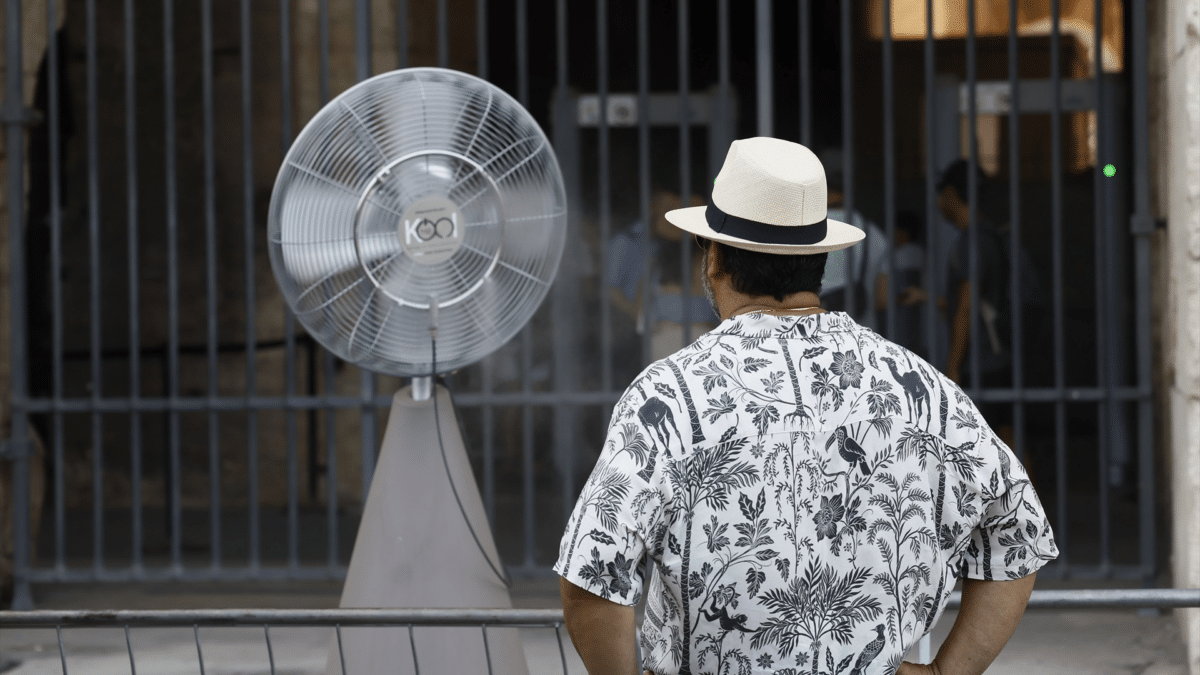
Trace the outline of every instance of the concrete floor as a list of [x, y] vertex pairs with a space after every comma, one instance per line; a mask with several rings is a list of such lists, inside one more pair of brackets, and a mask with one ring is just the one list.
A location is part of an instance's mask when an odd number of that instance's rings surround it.
[[[1135, 611], [1034, 610], [1029, 610], [1013, 638], [988, 672], [1000, 675], [1186, 675], [1184, 650], [1177, 622], [1171, 612], [1148, 617]], [[35, 598], [39, 609], [302, 608], [336, 607], [341, 584], [317, 582], [269, 584], [74, 584], [35, 586]], [[204, 628], [200, 630], [206, 675], [238, 675], [271, 672], [264, 634], [261, 628]], [[129, 631], [136, 672], [158, 675], [195, 674], [200, 672], [194, 633], [188, 628], [136, 629]], [[94, 675], [127, 675], [132, 671], [124, 633], [120, 628], [63, 630], [67, 673]], [[328, 628], [280, 627], [271, 630], [272, 654], [277, 675], [304, 675], [324, 673], [331, 637]], [[6, 629], [0, 636], [0, 653], [18, 663], [4, 675], [50, 675], [64, 672], [54, 629]], [[562, 673], [562, 663], [553, 629], [521, 629], [531, 675]], [[558, 608], [557, 579], [517, 580], [513, 588], [514, 606], [527, 608]], [[569, 675], [584, 675], [584, 669], [563, 630]], [[948, 611], [933, 631], [934, 652], [953, 624], [954, 613]], [[1064, 585], [1046, 583], [1038, 588], [1060, 588]]]

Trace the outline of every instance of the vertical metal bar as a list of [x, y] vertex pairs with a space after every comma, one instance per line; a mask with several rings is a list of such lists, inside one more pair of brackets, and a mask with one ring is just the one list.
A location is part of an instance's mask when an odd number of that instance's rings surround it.
[[[598, 191], [600, 238], [600, 266], [602, 277], [606, 277], [609, 263], [607, 250], [611, 235], [610, 170], [610, 137], [607, 114], [608, 92], [608, 49], [607, 0], [596, 0], [597, 77], [597, 93], [599, 114], [598, 129]], [[600, 340], [601, 356], [600, 363], [602, 392], [612, 391], [612, 344], [611, 295], [607, 292], [600, 292]]]
[[1111, 338], [1108, 319], [1110, 302], [1116, 301], [1106, 295], [1106, 277], [1110, 273], [1105, 264], [1107, 254], [1104, 201], [1105, 185], [1102, 171], [1104, 152], [1102, 127], [1104, 120], [1103, 46], [1102, 42], [1103, 22], [1103, 6], [1101, 0], [1094, 0], [1093, 51], [1094, 56], [1095, 124], [1096, 161], [1093, 168], [1094, 198], [1093, 228], [1095, 240], [1095, 264], [1094, 277], [1096, 292], [1096, 348], [1097, 386], [1102, 392], [1102, 400], [1097, 403], [1098, 441], [1097, 445], [1100, 533], [1100, 572], [1105, 579], [1111, 574], [1109, 476], [1112, 437], [1109, 428], [1109, 406], [1112, 399], [1111, 379], [1109, 370], [1108, 345]]
[[93, 572], [99, 576], [104, 567], [104, 474], [103, 419], [98, 410], [103, 393], [102, 372], [102, 305], [100, 261], [100, 208], [99, 171], [97, 43], [95, 0], [88, 0], [86, 7], [86, 85], [88, 94], [87, 119], [89, 278], [90, 397], [92, 402], [91, 431], [93, 485]]
[[[1135, 313], [1138, 388], [1142, 392], [1138, 401], [1138, 464], [1139, 544], [1144, 587], [1153, 587], [1156, 573], [1155, 469], [1152, 387], [1152, 348], [1151, 341], [1152, 311], [1150, 230], [1140, 226], [1136, 231], [1134, 255], [1136, 308]], [[1148, 102], [1147, 0], [1131, 0], [1131, 92], [1133, 127], [1134, 223], [1145, 223], [1151, 219]]]
[[[485, 511], [489, 524], [495, 527], [496, 517], [495, 508], [496, 484], [495, 471], [495, 408], [491, 401], [494, 390], [494, 358], [489, 356], [481, 363], [482, 385], [485, 402], [482, 409], [483, 455], [484, 478], [483, 495]], [[487, 0], [476, 0], [476, 40], [478, 76], [486, 81], [489, 73], [488, 44]], [[564, 495], [564, 503], [570, 498]]]
[[481, 627], [484, 647], [485, 649], [485, 656], [487, 667], [487, 671], [489, 675], [492, 675], [493, 669], [487, 630], [487, 625], [483, 624]]
[[756, 46], [757, 133], [760, 136], [769, 137], [774, 135], [773, 126], [773, 84], [772, 61], [773, 56], [771, 14], [772, 14], [771, 0], [756, 0], [755, 16], [756, 20], [755, 42]]
[[194, 634], [194, 638], [197, 650], [200, 675], [205, 675], [205, 670], [204, 661], [198, 627], [198, 624], [193, 624]]
[[[376, 378], [374, 373], [360, 368], [361, 434], [362, 468], [363, 476], [363, 503], [365, 507], [374, 471], [378, 445], [376, 437], [377, 423], [375, 403]], [[370, 29], [371, 9], [370, 0], [356, 0], [356, 67], [357, 81], [361, 81], [370, 77], [372, 71]]]
[[371, 20], [371, 5], [370, 0], [355, 0], [354, 16], [355, 20], [355, 55], [356, 81], [360, 82], [370, 77], [372, 69]]
[[516, 35], [518, 90], [518, 101], [524, 106], [528, 107], [529, 93], [528, 62], [528, 13], [527, 0], [516, 0]]
[[811, 148], [812, 142], [812, 93], [811, 78], [812, 74], [811, 57], [811, 10], [809, 0], [799, 0], [798, 10], [799, 18], [799, 50], [800, 94], [800, 143]]
[[130, 662], [131, 675], [136, 675], [136, 669], [134, 653], [132, 648], [130, 632], [130, 628], [127, 623], [124, 627], [124, 631], [127, 647], [127, 651]]
[[[576, 432], [576, 407], [567, 407], [561, 403], [554, 408], [555, 422], [554, 436], [556, 447], [565, 448], [561, 456], [564, 462], [562, 473], [564, 479], [561, 484], [561, 524], [568, 522], [571, 510], [577, 495], [574, 489], [574, 457], [573, 444], [570, 440]], [[555, 109], [560, 111], [569, 104], [570, 99], [568, 91], [567, 0], [556, 0], [555, 26], [556, 36], [556, 78]], [[554, 385], [557, 391], [575, 390], [578, 386], [578, 379], [570, 365], [576, 358], [570, 350], [571, 341], [560, 335], [554, 342]], [[553, 308], [556, 322], [568, 315], [567, 305], [574, 308], [575, 304], [569, 300], [570, 292], [564, 290], [556, 293]], [[566, 130], [564, 124], [556, 123], [555, 137], [571, 138], [572, 153], [578, 154], [578, 129]], [[578, 166], [570, 171], [568, 181], [568, 196], [578, 193]], [[573, 219], [568, 224], [571, 228], [579, 227]]]
[[[281, 120], [281, 153], [285, 155], [292, 142], [292, 70], [290, 1], [280, 0], [280, 34]], [[259, 469], [257, 452], [252, 452], [248, 459], [249, 486], [248, 497], [249, 506], [250, 568], [256, 574], [260, 567], [260, 531], [258, 477]], [[295, 318], [289, 307], [284, 307], [284, 347], [285, 355], [284, 374], [285, 380], [284, 387], [285, 395], [291, 397], [295, 392]], [[296, 441], [296, 423], [295, 410], [289, 403], [285, 412], [285, 443], [289, 455], [295, 451]]]
[[531, 392], [531, 379], [530, 372], [533, 366], [533, 355], [531, 329], [527, 326], [521, 333], [522, 392], [525, 398], [522, 408], [522, 451], [523, 483], [523, 521], [524, 529], [523, 564], [527, 567], [533, 567], [535, 563], [534, 557], [535, 539], [535, 492], [534, 471], [533, 420], [532, 409], [528, 399]]
[[1056, 540], [1059, 550], [1058, 565], [1066, 577], [1069, 567], [1069, 533], [1067, 517], [1066, 435], [1064, 349], [1064, 302], [1062, 272], [1063, 249], [1062, 240], [1062, 160], [1061, 135], [1060, 0], [1051, 0], [1051, 71], [1052, 93], [1051, 113], [1052, 155], [1052, 221], [1053, 291], [1054, 313], [1054, 376], [1057, 395], [1056, 406], [1056, 495], [1059, 528], [1056, 532]]
[[[205, 223], [207, 340], [206, 339], [207, 389], [210, 400], [218, 396], [218, 332], [217, 313], [218, 291], [217, 287], [215, 177], [213, 105], [213, 67], [212, 0], [201, 0], [202, 86]], [[208, 435], [210, 510], [210, 546], [213, 570], [219, 570], [221, 562], [220, 486], [221, 482], [218, 417], [215, 407], [210, 407], [208, 414]]]
[[[136, 49], [133, 0], [124, 0], [125, 98], [125, 149], [127, 196], [127, 231], [129, 326], [129, 357], [130, 399], [136, 403], [141, 397], [140, 306], [138, 195], [136, 78]], [[130, 415], [131, 485], [131, 532], [132, 536], [131, 565], [135, 575], [141, 576], [143, 568], [142, 548], [143, 534], [142, 501], [142, 441], [141, 414], [135, 406]], [[57, 149], [51, 149], [52, 164], [57, 161]], [[56, 448], [61, 444], [61, 434], [56, 433]], [[52, 18], [50, 29], [53, 36], [56, 23]], [[57, 133], [57, 122], [52, 122], [51, 128]], [[52, 13], [55, 3], [48, 3]], [[57, 491], [63, 489], [61, 483], [56, 486]], [[61, 420], [61, 413], [56, 413], [56, 419]], [[58, 265], [52, 265], [52, 269], [59, 270]], [[54, 72], [55, 66], [51, 64], [50, 71]], [[57, 208], [57, 198], [52, 209]], [[61, 391], [56, 383], [56, 392]]]
[[270, 670], [271, 675], [276, 675], [275, 663], [273, 655], [273, 649], [269, 631], [269, 625], [264, 624], [264, 635], [268, 654]]
[[[298, 468], [298, 448], [296, 428], [296, 409], [290, 409], [291, 417], [289, 421], [288, 446], [286, 456], [286, 488], [287, 510], [287, 552], [288, 568], [293, 571], [299, 566], [298, 553], [299, 526], [298, 521], [298, 491], [299, 483]], [[311, 371], [315, 364], [311, 358], [306, 363], [307, 376], [311, 378]], [[313, 340], [307, 339], [307, 352], [311, 354], [315, 346]], [[295, 389], [289, 388], [289, 394], [293, 394]], [[313, 422], [311, 416], [307, 416], [309, 423]]]
[[[522, 392], [526, 398], [522, 408], [523, 517], [524, 531], [523, 564], [528, 567], [534, 566], [535, 532], [535, 499], [533, 425], [533, 412], [527, 398], [532, 393], [531, 373], [533, 365], [532, 329], [528, 325], [521, 333]], [[528, 33], [526, 0], [517, 0], [515, 9], [517, 32], [516, 40], [517, 60], [518, 102], [523, 106], [528, 106], [528, 64], [527, 47]]]
[[[851, 0], [841, 0], [841, 57], [842, 81], [843, 173], [842, 184], [844, 208], [847, 222], [854, 223], [854, 178], [853, 81], [852, 75], [853, 63], [851, 46], [852, 34], [852, 13]], [[854, 255], [848, 250], [845, 256], [847, 269], [845, 279], [846, 312], [851, 316], [855, 315], [856, 303], [855, 282], [858, 272]]]
[[[55, 627], [62, 671], [62, 675], [68, 675], [68, 670], [65, 655], [65, 650], [62, 638], [61, 625], [56, 625]], [[54, 23], [49, 24], [53, 30]]]
[[[12, 446], [22, 451], [29, 441], [25, 410], [27, 394], [25, 276], [25, 251], [23, 226], [25, 215], [24, 175], [25, 167], [24, 148], [25, 130], [16, 112], [24, 109], [21, 2], [6, 2], [5, 23], [5, 104], [11, 112], [6, 123], [6, 144], [8, 155], [8, 230], [10, 262], [9, 303], [11, 376], [10, 429]], [[20, 451], [13, 463], [12, 481], [14, 513], [13, 520], [14, 572], [13, 609], [30, 609], [32, 605], [28, 576], [30, 564], [30, 548], [29, 457]]]
[[[689, 6], [687, 0], [679, 0], [677, 33], [678, 37], [679, 105], [679, 139], [680, 207], [690, 206], [691, 198], [691, 161], [690, 96], [690, 26], [688, 10]], [[687, 236], [680, 240], [681, 254], [681, 277], [680, 292], [682, 305], [683, 333], [682, 343], [686, 345], [692, 341], [692, 304], [691, 299], [692, 277], [692, 264], [691, 257], [694, 246]], [[647, 223], [648, 227], [653, 228], [655, 223]], [[653, 329], [647, 325], [647, 330]]]
[[476, 28], [477, 67], [479, 78], [488, 80], [488, 45], [487, 0], [476, 0], [476, 17], [477, 21]]
[[639, 217], [642, 227], [639, 236], [639, 244], [643, 252], [640, 278], [642, 305], [639, 309], [641, 315], [638, 320], [641, 327], [641, 364], [648, 364], [652, 358], [652, 328], [646, 320], [650, 316], [651, 280], [654, 258], [649, 254], [653, 227], [651, 208], [651, 172], [649, 102], [649, 47], [648, 0], [638, 0], [637, 11], [638, 69], [638, 150], [639, 172]]
[[1010, 293], [1012, 300], [1012, 332], [1010, 341], [1013, 367], [1013, 386], [1015, 394], [1013, 406], [1015, 454], [1020, 462], [1027, 463], [1025, 452], [1023, 387], [1024, 362], [1023, 355], [1023, 302], [1020, 285], [1021, 217], [1020, 115], [1021, 107], [1018, 48], [1017, 3], [1009, 3], [1008, 66], [1008, 76], [1010, 95], [1009, 127], [1010, 155], [1009, 193], [1010, 199]]
[[918, 643], [918, 658], [917, 663], [926, 664], [930, 663], [931, 645], [931, 634], [926, 632], [920, 639]]
[[437, 0], [437, 37], [438, 65], [442, 68], [448, 68], [449, 64], [448, 12], [447, 0]]
[[[734, 131], [731, 120], [733, 114], [732, 105], [730, 62], [730, 35], [729, 0], [718, 0], [718, 87], [720, 118], [721, 125], [720, 132], [723, 145], [731, 141]], [[709, 166], [709, 174], [715, 178], [720, 168], [719, 166]], [[723, 157], [717, 156], [716, 160], [721, 161]]]
[[481, 366], [482, 376], [482, 386], [485, 402], [482, 408], [483, 458], [484, 482], [483, 492], [485, 512], [489, 523], [495, 530], [495, 448], [494, 407], [491, 402], [494, 391], [493, 372], [494, 368], [492, 358], [483, 359]]
[[419, 675], [420, 671], [412, 623], [407, 625], [411, 652], [413, 657], [414, 675]]
[[[568, 675], [568, 668], [565, 654], [565, 650], [561, 633], [561, 624], [555, 624], [555, 629], [556, 641], [559, 649], [563, 675]], [[639, 4], [647, 2], [645, 0], [639, 0]], [[64, 667], [64, 675], [66, 675], [65, 671]]]
[[397, 0], [397, 36], [398, 68], [404, 68], [408, 67], [408, 53], [409, 49], [408, 30], [408, 4], [407, 0]]
[[180, 435], [178, 406], [179, 364], [178, 302], [179, 298], [178, 260], [178, 213], [176, 171], [175, 65], [174, 0], [164, 0], [164, 77], [166, 117], [166, 177], [168, 292], [168, 336], [166, 394], [169, 400], [167, 418], [168, 453], [166, 489], [168, 497], [168, 525], [172, 566], [175, 572], [182, 571], [181, 533], [182, 529], [179, 499], [180, 473]]
[[[240, 10], [242, 150], [244, 272], [245, 282], [245, 392], [247, 399], [247, 418], [246, 449], [248, 458], [257, 458], [258, 438], [258, 411], [249, 406], [249, 399], [257, 394], [257, 338], [255, 240], [257, 230], [254, 215], [254, 171], [253, 154], [254, 132], [252, 101], [252, 45], [250, 0], [242, 0]], [[251, 493], [251, 509], [256, 503], [256, 493]]]
[[329, 51], [330, 47], [329, 36], [329, 0], [319, 0], [318, 9], [319, 66], [319, 101], [323, 107], [330, 99]]
[[568, 6], [566, 0], [556, 0], [556, 60], [557, 64], [556, 73], [556, 85], [559, 89], [564, 91], [568, 86], [567, 12]]
[[[53, 396], [56, 407], [61, 402], [63, 395], [63, 313], [61, 269], [62, 230], [60, 168], [60, 124], [58, 62], [57, 3], [47, 3], [48, 13], [48, 83], [51, 202], [49, 206], [51, 235], [51, 270], [52, 326]], [[54, 479], [55, 567], [60, 574], [66, 572], [65, 551], [64, 445], [64, 425], [63, 414], [56, 410], [53, 417], [54, 432], [53, 453], [55, 470]], [[10, 317], [14, 325], [23, 325], [15, 322], [15, 317]]]
[[343, 640], [341, 631], [340, 624], [335, 624], [335, 631], [337, 640], [340, 669], [342, 675], [346, 675]]
[[[883, 35], [882, 45], [883, 87], [884, 185], [885, 229], [887, 241], [886, 273], [888, 281], [886, 291], [886, 334], [889, 339], [896, 340], [895, 311], [896, 286], [898, 281], [895, 260], [895, 200], [896, 196], [895, 157], [893, 50], [892, 23], [892, 0], [883, 0]], [[876, 307], [869, 308], [868, 317], [876, 315], [879, 298], [875, 298]], [[876, 279], [866, 279], [871, 289], [876, 287]]]
[[932, 364], [943, 365], [938, 348], [940, 330], [939, 313], [937, 306], [935, 276], [939, 271], [934, 253], [938, 230], [941, 226], [937, 205], [935, 190], [938, 169], [935, 158], [934, 134], [937, 123], [937, 90], [935, 77], [933, 6], [934, 0], [925, 0], [925, 31], [923, 51], [925, 111], [925, 207], [926, 211], [925, 272], [924, 286], [931, 291], [927, 295], [923, 315], [925, 326], [925, 343], [926, 357]]
[[[980, 351], [984, 338], [980, 323], [981, 309], [979, 243], [980, 218], [978, 213], [980, 201], [978, 178], [979, 170], [977, 115], [977, 94], [976, 29], [975, 20], [976, 0], [967, 0], [967, 19], [966, 60], [968, 96], [968, 227], [966, 232], [968, 252], [969, 308], [969, 342], [970, 394], [976, 397], [981, 389]], [[956, 289], [949, 289], [948, 293], [955, 293]]]
[[[327, 565], [331, 570], [337, 568], [339, 561], [339, 487], [336, 424], [336, 409], [332, 408], [325, 409], [325, 448], [326, 464], [325, 469], [326, 487], [327, 549]], [[336, 374], [334, 355], [323, 350], [325, 393], [333, 391]]]

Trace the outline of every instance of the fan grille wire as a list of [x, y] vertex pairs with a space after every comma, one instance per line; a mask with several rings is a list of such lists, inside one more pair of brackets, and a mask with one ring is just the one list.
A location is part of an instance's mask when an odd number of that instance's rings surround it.
[[[439, 371], [446, 372], [475, 362], [511, 339], [539, 307], [557, 270], [566, 237], [566, 197], [557, 161], [547, 138], [528, 112], [505, 92], [473, 76], [433, 67], [391, 71], [360, 83], [326, 105], [303, 130], [287, 154], [276, 182], [269, 215], [269, 243], [272, 265], [284, 297], [306, 330], [337, 356], [375, 371], [401, 376], [429, 375], [431, 368], [427, 328], [430, 302], [440, 305]], [[436, 197], [450, 200], [461, 229], [461, 241], [447, 257], [431, 262], [406, 240], [402, 222], [410, 211]]]

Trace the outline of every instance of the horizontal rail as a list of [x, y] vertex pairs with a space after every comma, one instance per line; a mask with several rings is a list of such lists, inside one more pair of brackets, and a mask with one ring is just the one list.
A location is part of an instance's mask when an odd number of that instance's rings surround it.
[[[183, 411], [231, 411], [286, 409], [301, 410], [362, 409], [363, 398], [351, 396], [297, 396], [232, 396], [159, 398], [147, 397], [132, 399], [128, 397], [39, 399], [25, 399], [23, 408], [32, 413], [108, 412], [113, 413]], [[1111, 393], [1096, 387], [1059, 389], [1050, 387], [1016, 390], [1009, 388], [986, 389], [971, 393], [974, 400], [992, 402], [1093, 402], [1111, 399], [1133, 401], [1151, 396], [1150, 389], [1132, 387], [1112, 388]], [[596, 391], [592, 392], [547, 392], [480, 393], [455, 394], [455, 403], [460, 407], [473, 407], [487, 405], [508, 406], [611, 405], [620, 399], [621, 393]], [[391, 395], [373, 397], [376, 408], [390, 408], [392, 401]]]
[[425, 608], [413, 609], [202, 609], [180, 610], [37, 610], [21, 612], [8, 611], [0, 612], [0, 626], [52, 627], [57, 626], [216, 626], [325, 626], [390, 626], [394, 625], [439, 626], [483, 625], [496, 626], [554, 626], [563, 624], [563, 611], [553, 609]]
[[[340, 609], [203, 609], [181, 610], [45, 610], [0, 612], [0, 626], [48, 627], [61, 626], [87, 627], [106, 626], [251, 626], [274, 625], [307, 626], [331, 625], [354, 626], [382, 626], [401, 625], [434, 626], [486, 625], [499, 626], [560, 626], [564, 620], [562, 611], [554, 609], [481, 609], [477, 608], [427, 609]], [[1200, 589], [1086, 589], [1082, 590], [1039, 590], [1032, 593], [1028, 604], [1029, 608], [1140, 608], [1149, 607], [1172, 608], [1200, 607]], [[950, 597], [947, 607], [956, 610], [961, 603], [961, 592], [953, 592]]]

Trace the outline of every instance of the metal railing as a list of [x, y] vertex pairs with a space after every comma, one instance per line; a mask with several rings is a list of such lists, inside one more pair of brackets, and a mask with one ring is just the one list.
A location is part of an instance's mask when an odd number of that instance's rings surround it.
[[[204, 609], [198, 610], [45, 610], [0, 612], [0, 628], [55, 628], [63, 675], [68, 675], [66, 652], [62, 635], [63, 628], [124, 627], [131, 672], [136, 675], [136, 658], [128, 631], [135, 627], [192, 627], [200, 672], [205, 672], [204, 650], [200, 629], [218, 627], [262, 627], [271, 673], [275, 673], [275, 650], [272, 645], [271, 627], [298, 626], [318, 626], [334, 628], [340, 655], [342, 627], [388, 627], [406, 630], [413, 650], [414, 664], [420, 663], [412, 633], [416, 627], [478, 627], [486, 644], [488, 628], [553, 628], [563, 675], [568, 674], [568, 661], [562, 633], [564, 622], [562, 610], [500, 609]], [[1034, 609], [1103, 608], [1173, 608], [1200, 607], [1200, 589], [1100, 589], [1096, 590], [1034, 590], [1027, 606]], [[929, 662], [931, 640], [928, 634], [921, 638], [918, 648], [920, 662]], [[946, 608], [957, 609], [961, 603], [961, 592], [955, 591], [951, 595]], [[339, 658], [342, 675], [347, 675], [344, 658]], [[486, 672], [493, 672], [489, 653]]]
[[[24, 144], [33, 116], [13, 113], [22, 101], [22, 1], [4, 0], [12, 363], [10, 459], [13, 463], [15, 607], [31, 607], [30, 584], [64, 581], [290, 579], [341, 578], [348, 558], [339, 511], [339, 443], [357, 443], [358, 499], [366, 496], [378, 447], [377, 416], [397, 383], [354, 368], [334, 387], [341, 365], [325, 351], [301, 368], [294, 320], [280, 310], [264, 320], [263, 299], [275, 290], [254, 284], [265, 264], [263, 184], [254, 168], [279, 162], [301, 116], [296, 70], [313, 62], [317, 104], [338, 94], [331, 27], [353, 25], [352, 80], [410, 62], [410, 29], [436, 34], [436, 66], [453, 65], [449, 0], [438, 0], [428, 25], [415, 26], [414, 3], [394, 2], [395, 60], [382, 65], [373, 41], [372, 1], [318, 2], [312, 18], [292, 2], [198, 3], [199, 16], [180, 16], [173, 1], [123, 4], [122, 14], [98, 14], [95, 0], [75, 3], [85, 59], [75, 80], [59, 76], [65, 53], [54, 2], [48, 2], [44, 132], [47, 170], [30, 177], [45, 184], [46, 204], [27, 201]], [[935, 59], [948, 44], [928, 30], [910, 67], [897, 68], [902, 48], [891, 32], [891, 0], [882, 0], [881, 60], [855, 58], [867, 46], [855, 20], [856, 0], [833, 3], [755, 1], [758, 20], [737, 29], [727, 0], [704, 3], [599, 0], [589, 12], [565, 0], [518, 0], [504, 17], [484, 0], [475, 3], [474, 71], [509, 90], [549, 129], [563, 167], [572, 208], [571, 247], [548, 302], [514, 344], [456, 377], [457, 403], [472, 422], [469, 439], [487, 512], [500, 531], [500, 551], [514, 572], [544, 575], [581, 481], [629, 369], [650, 361], [653, 332], [622, 325], [606, 284], [607, 245], [629, 221], [641, 221], [640, 245], [650, 249], [653, 188], [665, 184], [686, 204], [716, 172], [695, 133], [721, 138], [766, 133], [841, 149], [846, 213], [868, 210], [893, 242], [902, 199], [920, 190], [927, 229], [926, 281], [937, 286], [938, 218], [934, 183], [945, 155], [938, 129], [969, 128], [965, 154], [978, 166], [978, 49], [972, 1], [961, 52]], [[1132, 155], [1113, 181], [1095, 174], [1084, 200], [1092, 203], [1093, 256], [1067, 256], [1070, 186], [1064, 184], [1062, 28], [1055, 0], [1049, 27], [1052, 94], [1046, 111], [1052, 136], [1045, 222], [1021, 221], [1034, 197], [1020, 167], [1023, 115], [1007, 115], [1009, 237], [1014, 251], [1041, 233], [1051, 294], [1050, 375], [1028, 382], [1022, 366], [1031, 356], [1020, 321], [1014, 321], [1012, 386], [969, 388], [975, 400], [1012, 404], [1017, 454], [1025, 459], [1037, 433], [1045, 469], [1053, 468], [1053, 501], [1046, 500], [1061, 556], [1044, 571], [1051, 577], [1135, 578], [1150, 586], [1157, 568], [1151, 369], [1150, 203], [1145, 0], [1128, 1], [1131, 46], [1122, 76], [1127, 102], [1095, 57], [1090, 81], [1096, 118], [1096, 170], [1130, 144]], [[1098, 302], [1081, 310], [1098, 341], [1094, 368], [1069, 372], [1068, 259], [1086, 259]], [[923, 176], [904, 187], [896, 118], [906, 107], [898, 77], [923, 72]], [[41, 561], [35, 563], [30, 502], [30, 415], [46, 423], [50, 488]], [[184, 555], [184, 463], [208, 479], [198, 516], [206, 520], [207, 555]], [[164, 491], [164, 555], [149, 559], [143, 480], [156, 457]], [[609, 101], [619, 90], [646, 112], [665, 94], [677, 101], [678, 115], [666, 131], [646, 113], [627, 124], [610, 116]], [[1024, 110], [1016, 7], [1012, 2], [1004, 45], [1010, 110]], [[324, 522], [302, 527], [302, 423], [310, 423], [308, 473], [322, 472], [328, 489], [311, 504]], [[45, 307], [30, 304], [39, 264], [27, 257], [26, 206], [43, 214], [28, 230], [45, 234]], [[957, 88], [944, 121], [937, 74], [965, 57], [966, 112], [959, 112]], [[106, 479], [119, 472], [131, 492], [119, 539], [107, 521]], [[66, 480], [71, 459], [90, 469], [90, 503], [80, 508], [82, 527], [68, 525], [68, 495], [88, 490]], [[244, 459], [245, 506], [231, 507], [221, 466], [232, 454]], [[1118, 461], [1137, 477], [1126, 523], [1107, 472]], [[280, 527], [265, 526], [261, 486], [272, 476], [285, 486]], [[1093, 434], [1098, 479], [1079, 486], [1076, 433]], [[693, 250], [685, 238], [677, 250], [682, 305], [691, 307]], [[1069, 515], [1086, 509], [1096, 514], [1096, 545], [1085, 553]], [[245, 345], [235, 388], [222, 383], [221, 345]], [[72, 142], [87, 180], [66, 184], [60, 149]], [[269, 466], [261, 458], [266, 419], [286, 448]], [[598, 119], [585, 130], [573, 105], [579, 94], [595, 96]], [[928, 337], [943, 331], [932, 292], [920, 319]], [[530, 41], [529, 20], [554, 14], [550, 39]], [[636, 6], [636, 30], [610, 30], [610, 16]], [[711, 98], [711, 118], [702, 126], [691, 115], [701, 87]], [[284, 357], [271, 387], [258, 359], [278, 350]], [[896, 330], [895, 289], [891, 287], [880, 331]], [[312, 19], [319, 38], [303, 52], [294, 36]], [[338, 438], [341, 412], [353, 413], [357, 439]], [[35, 362], [27, 339], [32, 326], [50, 348]], [[814, 84], [819, 72], [835, 72], [840, 97]], [[979, 280], [979, 245], [969, 233], [970, 280]], [[137, 76], [151, 65], [162, 70], [157, 94]], [[1016, 307], [1021, 307], [1018, 260], [1012, 255], [1009, 274]], [[973, 341], [966, 369], [980, 383], [979, 339]], [[677, 328], [685, 338], [695, 337], [698, 318], [687, 310]], [[76, 532], [91, 533], [84, 555], [67, 554]], [[251, 279], [230, 295], [222, 268]], [[646, 291], [658, 266], [646, 255], [639, 284]], [[69, 112], [84, 122], [73, 142], [63, 132]], [[74, 109], [65, 108], [71, 80], [85, 83]], [[940, 368], [945, 351], [931, 337], [927, 358]], [[232, 417], [246, 430], [236, 442], [222, 435]], [[225, 336], [226, 313], [245, 324], [237, 336]], [[150, 308], [145, 295], [163, 285], [165, 305]], [[882, 70], [878, 88], [868, 85], [863, 63]], [[321, 554], [305, 559], [300, 550], [316, 534]], [[794, 27], [800, 40], [769, 40], [770, 33]], [[301, 393], [303, 378], [323, 379], [316, 393]], [[221, 134], [239, 150], [225, 157], [216, 143]], [[142, 135], [151, 116], [161, 136], [151, 141]], [[227, 514], [246, 527], [234, 543]], [[847, 310], [864, 307], [848, 284]], [[1094, 30], [1093, 54], [1103, 54], [1102, 30]], [[161, 310], [166, 328], [152, 326], [151, 309]], [[863, 131], [880, 131], [877, 155]], [[712, 45], [692, 35], [699, 25], [711, 33]], [[1100, 27], [1104, 0], [1094, 0], [1095, 26]], [[330, 12], [352, 13], [351, 22], [332, 22]], [[264, 337], [261, 326], [273, 322], [281, 335]], [[925, 3], [927, 26], [934, 26], [932, 0]], [[813, 31], [822, 17], [840, 25]], [[981, 201], [973, 177], [968, 201]], [[1075, 502], [1080, 487], [1095, 504]], [[141, 272], [153, 261], [162, 278]], [[1047, 424], [1031, 431], [1034, 411]], [[861, 102], [878, 94], [879, 111]], [[624, 356], [616, 343], [637, 343]]]

